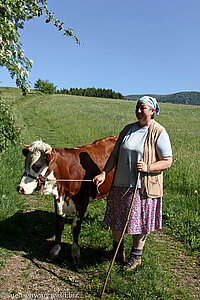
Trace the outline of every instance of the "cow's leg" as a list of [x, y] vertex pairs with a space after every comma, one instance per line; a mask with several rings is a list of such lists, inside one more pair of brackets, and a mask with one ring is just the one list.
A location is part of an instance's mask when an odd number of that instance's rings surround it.
[[50, 252], [50, 256], [49, 254], [51, 260], [52, 260], [57, 257], [61, 249], [61, 238], [64, 227], [65, 218], [61, 216], [56, 213], [56, 232], [55, 243], [53, 247]]
[[71, 227], [73, 236], [73, 243], [71, 251], [71, 255], [75, 265], [78, 265], [80, 262], [81, 257], [79, 244], [78, 243], [78, 239], [81, 227], [81, 222], [82, 224], [83, 215], [81, 218], [80, 216], [77, 212], [76, 214]]
[[72, 225], [72, 229], [73, 239], [74, 241], [72, 247], [71, 255], [73, 259], [75, 265], [77, 265], [79, 264], [81, 259], [80, 248], [78, 242], [79, 235], [81, 228], [82, 221], [88, 205], [89, 199], [89, 197], [86, 197], [83, 199], [82, 206], [78, 208], [74, 219]]

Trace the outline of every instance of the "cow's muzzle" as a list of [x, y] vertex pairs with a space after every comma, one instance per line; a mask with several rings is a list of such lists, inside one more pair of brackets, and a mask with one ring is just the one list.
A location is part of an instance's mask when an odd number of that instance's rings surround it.
[[[43, 194], [43, 193], [45, 182], [48, 179], [46, 178], [41, 175], [39, 175], [39, 177], [34, 176], [26, 172], [25, 172], [22, 177], [28, 177], [33, 179], [37, 181], [37, 185], [36, 190], [40, 190], [41, 188], [41, 194]], [[25, 192], [24, 188], [19, 185], [18, 184], [17, 191], [21, 194], [25, 194]]]

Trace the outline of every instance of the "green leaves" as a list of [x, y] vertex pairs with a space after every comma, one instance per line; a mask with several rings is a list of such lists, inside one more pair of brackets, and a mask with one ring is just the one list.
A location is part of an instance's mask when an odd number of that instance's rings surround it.
[[43, 81], [45, 80], [38, 79], [34, 86], [35, 88], [44, 93], [48, 94], [52, 94], [56, 93], [56, 86], [53, 86], [55, 85], [47, 80]]
[[9, 113], [9, 109], [6, 105], [4, 101], [0, 98], [0, 152], [4, 152], [2, 151], [9, 149], [7, 148], [13, 145], [14, 145], [19, 135], [19, 130], [16, 126], [14, 121], [10, 115]]
[[[46, 23], [53, 22], [54, 26], [58, 28], [59, 31], [64, 31], [64, 35], [70, 36], [75, 40], [77, 44], [81, 44], [80, 43], [79, 39], [73, 35], [72, 29], [65, 29], [63, 22], [59, 21], [60, 20], [54, 18], [54, 12], [53, 12], [47, 8], [47, 1], [45, 0], [29, 1], [31, 0], [2, 0], [0, 4], [0, 65], [5, 66], [10, 73], [12, 78], [16, 76], [16, 85], [21, 88], [25, 95], [29, 90], [29, 86], [28, 77], [32, 67], [32, 64], [30, 64], [30, 59], [25, 56], [20, 54], [26, 52], [22, 49], [22, 45], [20, 41], [20, 35], [18, 30], [24, 28], [24, 22], [39, 17], [44, 14], [46, 15]], [[18, 67], [20, 63], [20, 68]]]

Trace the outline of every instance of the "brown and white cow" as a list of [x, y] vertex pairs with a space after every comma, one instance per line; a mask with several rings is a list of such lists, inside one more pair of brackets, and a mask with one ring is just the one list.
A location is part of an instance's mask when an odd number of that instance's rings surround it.
[[[92, 180], [95, 175], [99, 174], [103, 168], [111, 152], [116, 141], [117, 137], [108, 137], [95, 141], [91, 144], [75, 148], [53, 148], [49, 145], [41, 141], [35, 141], [30, 145], [26, 145], [22, 152], [26, 156], [25, 165], [25, 172], [17, 188], [18, 192], [22, 194], [30, 194], [37, 189], [41, 189], [41, 194], [52, 194], [55, 200], [56, 216], [56, 233], [55, 244], [51, 250], [50, 257], [52, 259], [58, 255], [61, 249], [61, 237], [64, 227], [64, 223], [65, 217], [74, 214], [76, 214], [72, 224], [73, 244], [71, 254], [75, 264], [80, 263], [80, 248], [78, 244], [78, 238], [80, 231], [83, 218], [90, 200], [97, 199], [107, 196], [111, 186], [113, 175], [113, 171], [107, 176], [106, 181], [102, 184], [98, 191]], [[62, 181], [64, 180], [82, 180], [80, 181]]]

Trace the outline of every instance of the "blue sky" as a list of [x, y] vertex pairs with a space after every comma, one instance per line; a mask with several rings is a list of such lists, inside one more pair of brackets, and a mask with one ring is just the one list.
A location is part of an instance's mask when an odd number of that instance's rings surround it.
[[[150, 93], [165, 94], [183, 91], [200, 91], [200, 23], [199, 19], [200, 7], [200, 0], [169, 0], [165, 1], [157, 0], [75, 0], [71, 1], [63, 0], [48, 0], [48, 5], [55, 13], [55, 17], [63, 21], [66, 27], [74, 28], [74, 33], [84, 45], [77, 46], [73, 39], [65, 37], [51, 24], [46, 24], [41, 17], [26, 23], [24, 30], [20, 32], [26, 56], [33, 60], [34, 64], [29, 79], [33, 85], [38, 78], [52, 82], [56, 85], [58, 89], [75, 87], [82, 88], [92, 87], [101, 88], [110, 88], [125, 95], [132, 94], [146, 94]], [[15, 86], [15, 81], [10, 79], [9, 74], [5, 68], [0, 68], [0, 86]]]

